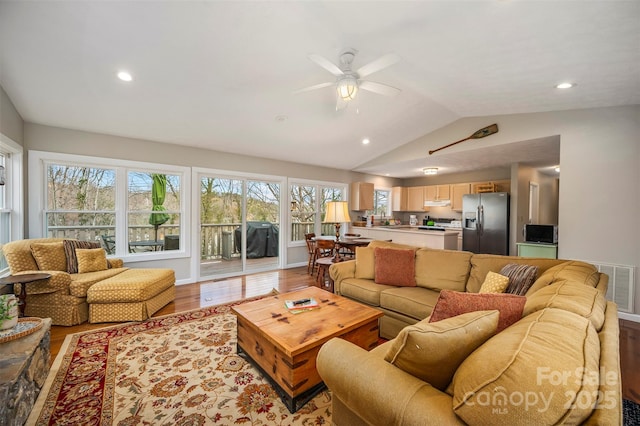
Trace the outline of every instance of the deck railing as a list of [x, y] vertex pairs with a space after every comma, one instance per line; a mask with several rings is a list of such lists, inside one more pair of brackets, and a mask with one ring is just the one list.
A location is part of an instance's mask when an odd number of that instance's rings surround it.
[[[214, 259], [240, 256], [240, 251], [236, 249], [236, 240], [235, 231], [242, 223], [227, 223], [225, 224], [205, 224], [201, 225], [200, 252], [201, 259]], [[66, 238], [103, 243], [102, 236], [115, 236], [115, 226], [58, 226], [48, 228], [48, 237], [55, 238]], [[155, 230], [152, 225], [130, 226], [128, 232], [128, 241], [147, 241], [155, 239]], [[314, 232], [314, 222], [309, 222], [291, 223], [291, 233], [293, 241], [304, 241], [304, 234]], [[164, 240], [165, 235], [179, 235], [179, 226], [171, 225], [161, 225], [158, 230], [157, 240]], [[321, 223], [321, 235], [333, 235], [335, 231], [334, 225], [330, 223]]]

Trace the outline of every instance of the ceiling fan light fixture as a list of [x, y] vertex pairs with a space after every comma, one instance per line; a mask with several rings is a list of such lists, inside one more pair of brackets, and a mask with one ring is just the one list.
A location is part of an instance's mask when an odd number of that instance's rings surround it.
[[338, 81], [337, 86], [337, 93], [340, 98], [345, 101], [349, 101], [355, 99], [358, 89], [357, 79], [352, 76], [346, 76]]
[[436, 175], [438, 172], [438, 168], [430, 167], [428, 168], [423, 168], [423, 173], [426, 175]]

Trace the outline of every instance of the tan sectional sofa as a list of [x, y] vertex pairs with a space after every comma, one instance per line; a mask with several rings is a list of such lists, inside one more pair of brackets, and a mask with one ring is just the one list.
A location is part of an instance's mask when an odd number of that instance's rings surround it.
[[[355, 260], [333, 265], [330, 272], [340, 294], [377, 307], [385, 313], [380, 328], [393, 339], [368, 352], [342, 339], [332, 339], [321, 348], [317, 361], [318, 371], [333, 395], [332, 423], [336, 425], [453, 425], [471, 424], [502, 425], [556, 424], [621, 425], [622, 407], [619, 350], [619, 329], [616, 304], [605, 300], [608, 277], [584, 262], [483, 255], [459, 252], [416, 249], [416, 287], [381, 286], [370, 279], [356, 278]], [[538, 278], [527, 293], [522, 319], [470, 349], [458, 362], [451, 361], [460, 356], [463, 345], [445, 340], [449, 333], [456, 333], [464, 339], [482, 332], [481, 327], [463, 315], [432, 323], [428, 318], [441, 288], [478, 292], [488, 271], [498, 272], [505, 264], [520, 262], [539, 266]], [[482, 317], [496, 315], [496, 311], [475, 312]], [[445, 383], [428, 377], [440, 377], [449, 370]], [[399, 353], [413, 356], [398, 362]], [[415, 336], [432, 339], [425, 341], [416, 340]]]
[[[606, 294], [608, 275], [598, 273], [594, 267], [583, 262], [553, 259], [529, 258], [480, 254], [474, 254], [470, 252], [422, 248], [382, 241], [374, 241], [369, 244], [369, 248], [383, 247], [415, 250], [415, 275], [416, 287], [398, 287], [390, 285], [377, 284], [374, 280], [374, 269], [373, 258], [358, 257], [354, 260], [337, 263], [330, 267], [330, 274], [334, 282], [335, 293], [382, 310], [385, 315], [380, 320], [380, 336], [387, 339], [394, 338], [405, 326], [414, 324], [430, 315], [442, 289], [477, 293], [489, 271], [498, 272], [506, 265], [511, 263], [533, 265], [537, 266], [539, 278], [528, 291], [531, 293], [549, 283], [549, 279], [559, 279], [570, 277], [577, 271], [582, 276], [581, 272], [584, 268], [589, 285], [598, 288]], [[554, 268], [549, 275], [544, 275], [550, 268]]]
[[[69, 326], [82, 323], [86, 321], [97, 322], [141, 321], [148, 318], [155, 312], [175, 298], [175, 272], [170, 269], [131, 269], [124, 267], [122, 259], [108, 259], [108, 269], [82, 273], [67, 273], [65, 254], [60, 252], [58, 245], [51, 246], [50, 255], [40, 253], [40, 264], [46, 263], [46, 269], [40, 269], [32, 251], [32, 245], [35, 244], [41, 249], [52, 243], [62, 243], [64, 239], [44, 238], [42, 239], [28, 239], [11, 242], [2, 246], [3, 253], [7, 261], [12, 275], [45, 272], [52, 276], [47, 280], [27, 285], [26, 316], [47, 317], [52, 318], [52, 324]], [[88, 293], [91, 298], [87, 300]]]

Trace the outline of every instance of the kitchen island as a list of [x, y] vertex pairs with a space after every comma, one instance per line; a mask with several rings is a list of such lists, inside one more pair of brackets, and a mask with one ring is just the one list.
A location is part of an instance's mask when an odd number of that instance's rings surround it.
[[363, 237], [379, 240], [391, 240], [396, 243], [429, 248], [454, 250], [458, 250], [458, 236], [459, 232], [449, 231], [426, 230], [420, 229], [416, 226], [411, 226], [401, 225], [399, 226], [385, 226], [363, 227], [352, 228], [351, 232], [355, 232], [359, 234]]

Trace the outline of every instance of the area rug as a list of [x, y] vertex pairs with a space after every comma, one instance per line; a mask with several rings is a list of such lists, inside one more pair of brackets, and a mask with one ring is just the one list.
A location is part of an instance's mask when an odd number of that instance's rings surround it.
[[260, 372], [236, 352], [236, 318], [231, 311], [230, 304], [155, 318], [139, 323], [125, 324], [67, 336], [27, 424], [32, 425], [74, 424], [91, 425], [264, 425], [319, 425], [330, 424], [331, 394], [324, 390], [294, 414], [290, 413]]

